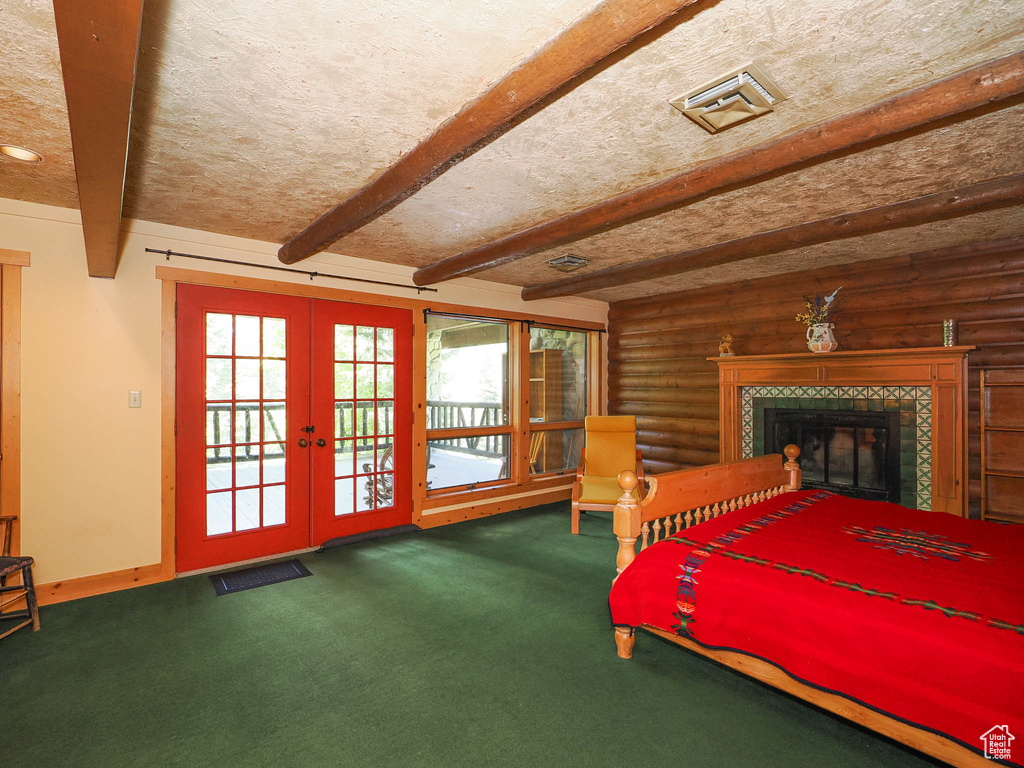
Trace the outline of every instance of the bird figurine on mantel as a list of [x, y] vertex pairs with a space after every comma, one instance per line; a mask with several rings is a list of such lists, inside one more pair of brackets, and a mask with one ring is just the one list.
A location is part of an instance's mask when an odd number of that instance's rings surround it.
[[735, 340], [731, 334], [727, 334], [721, 338], [719, 345], [719, 356], [735, 356], [735, 352], [732, 349], [732, 345]]

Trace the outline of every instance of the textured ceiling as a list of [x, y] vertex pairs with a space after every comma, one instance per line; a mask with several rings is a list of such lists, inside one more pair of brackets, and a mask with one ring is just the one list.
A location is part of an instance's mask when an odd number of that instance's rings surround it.
[[[440, 123], [596, 3], [592, 0], [411, 0], [387, 4], [366, 0], [330, 3], [146, 0], [124, 208], [127, 216], [281, 243], [332, 205], [351, 194], [431, 133]], [[376, 221], [336, 243], [332, 252], [419, 267], [607, 197], [1024, 48], [1024, 4], [1018, 0], [790, 0], [784, 3], [702, 0], [625, 51]], [[560, 278], [543, 260], [568, 251], [587, 256], [600, 269], [1024, 171], [1024, 104], [1017, 104], [753, 184], [477, 276], [525, 286]], [[77, 198], [51, 5], [43, 0], [0, 6], [0, 59], [9, 75], [0, 81], [0, 141], [31, 146], [47, 157], [36, 167], [0, 160], [0, 196], [73, 207]], [[1018, 207], [925, 226], [856, 238], [588, 295], [613, 300], [758, 275], [873, 258], [1024, 232], [1024, 210]], [[668, 99], [755, 59], [791, 96], [773, 114], [710, 136], [667, 105]]]

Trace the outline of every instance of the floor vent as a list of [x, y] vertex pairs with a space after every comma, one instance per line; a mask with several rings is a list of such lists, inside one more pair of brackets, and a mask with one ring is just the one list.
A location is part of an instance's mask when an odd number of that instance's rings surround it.
[[754, 64], [750, 64], [724, 76], [720, 77], [670, 101], [671, 105], [678, 109], [699, 125], [712, 133], [750, 119], [773, 111], [774, 105], [786, 99], [786, 95], [766, 74], [760, 67]]

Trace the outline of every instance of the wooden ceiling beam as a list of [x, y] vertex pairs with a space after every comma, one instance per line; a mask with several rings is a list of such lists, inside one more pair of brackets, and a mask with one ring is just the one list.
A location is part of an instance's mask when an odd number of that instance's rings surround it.
[[672, 208], [779, 172], [790, 171], [809, 161], [821, 161], [838, 152], [863, 150], [876, 141], [953, 117], [1024, 93], [1024, 51], [979, 66], [747, 149], [737, 151], [662, 180], [614, 197], [418, 269], [412, 277], [416, 285], [432, 284], [492, 269], [543, 250], [565, 244]]
[[924, 196], [900, 202], [809, 222], [631, 264], [627, 264], [586, 274], [524, 288], [521, 295], [525, 301], [575, 294], [670, 276], [832, 241], [958, 217], [993, 208], [1024, 204], [1024, 173]]
[[143, 5], [143, 0], [54, 0], [55, 18], [68, 112], [89, 276], [114, 278], [119, 262], [119, 238], [133, 93]]
[[284, 244], [279, 251], [279, 260], [286, 264], [293, 264], [320, 252], [345, 235], [367, 224], [411, 195], [469, 155], [476, 146], [506, 129], [514, 118], [579, 75], [696, 0], [604, 0], [587, 15], [578, 20], [483, 93], [446, 120], [428, 137], [362, 188], [324, 214]]

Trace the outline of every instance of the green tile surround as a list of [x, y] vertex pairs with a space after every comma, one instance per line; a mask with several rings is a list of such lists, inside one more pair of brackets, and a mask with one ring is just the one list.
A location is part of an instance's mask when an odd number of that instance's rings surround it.
[[755, 386], [740, 388], [741, 413], [742, 455], [746, 458], [764, 454], [763, 422], [765, 408], [778, 408], [819, 410], [899, 411], [900, 418], [901, 466], [901, 502], [904, 506], [931, 509], [931, 387], [853, 387], [831, 386]]

